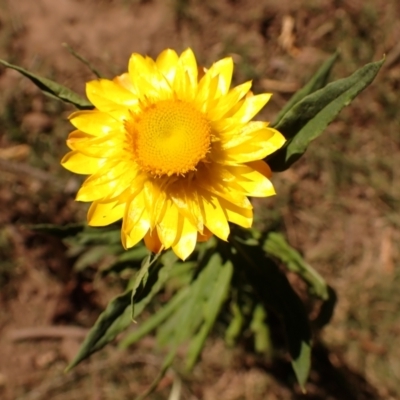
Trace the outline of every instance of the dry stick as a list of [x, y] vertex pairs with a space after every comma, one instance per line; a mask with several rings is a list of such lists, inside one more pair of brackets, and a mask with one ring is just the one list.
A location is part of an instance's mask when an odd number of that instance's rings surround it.
[[7, 336], [9, 340], [13, 341], [17, 341], [41, 339], [55, 339], [62, 339], [66, 337], [71, 338], [77, 339], [81, 339], [85, 338], [89, 330], [84, 328], [68, 326], [47, 326], [43, 327], [35, 327], [22, 329], [18, 329], [9, 331]]

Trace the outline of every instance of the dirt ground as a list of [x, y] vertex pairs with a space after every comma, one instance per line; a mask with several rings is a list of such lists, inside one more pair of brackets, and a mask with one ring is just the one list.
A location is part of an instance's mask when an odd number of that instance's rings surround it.
[[[339, 48], [341, 57], [333, 72], [333, 78], [344, 77], [363, 65], [387, 55], [386, 63], [373, 85], [356, 99], [313, 145], [307, 155], [290, 170], [273, 177], [278, 194], [275, 198], [257, 203], [257, 215], [264, 220], [278, 218], [288, 239], [337, 291], [339, 300], [333, 320], [316, 339], [311, 376], [304, 395], [289, 377], [287, 364], [267, 361], [241, 349], [227, 349], [217, 337], [208, 343], [201, 362], [190, 376], [179, 376], [172, 372], [163, 379], [152, 399], [168, 399], [172, 388], [181, 385], [182, 399], [228, 400], [295, 399], [335, 400], [400, 399], [400, 253], [397, 245], [400, 235], [400, 163], [399, 106], [400, 70], [400, 3], [396, 0], [220, 0], [35, 0], [0, 0], [0, 58], [52, 78], [84, 95], [84, 82], [95, 77], [65, 49], [63, 42], [84, 56], [106, 76], [111, 77], [125, 70], [129, 54], [137, 51], [154, 57], [167, 46], [180, 51], [190, 46], [204, 66], [229, 54], [235, 61], [235, 84], [253, 78], [255, 92], [268, 91], [275, 93], [263, 116], [271, 121], [293, 92], [301, 87], [324, 60]], [[143, 391], [159, 371], [163, 358], [155, 350], [151, 337], [127, 353], [110, 346], [67, 375], [62, 372], [107, 301], [121, 289], [115, 282], [96, 278], [95, 268], [78, 272], [65, 244], [59, 239], [32, 232], [25, 226], [36, 223], [70, 223], [84, 220], [87, 206], [73, 202], [80, 180], [60, 168], [59, 160], [66, 150], [65, 139], [71, 128], [66, 118], [72, 109], [44, 96], [29, 82], [13, 71], [0, 68], [0, 398], [5, 400], [86, 399], [91, 400], [132, 399]]]

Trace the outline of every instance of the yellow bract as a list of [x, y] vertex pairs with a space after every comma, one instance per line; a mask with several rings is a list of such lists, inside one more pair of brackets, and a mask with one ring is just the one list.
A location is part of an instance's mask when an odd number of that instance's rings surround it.
[[72, 114], [70, 119], [76, 130], [71, 133], [67, 142], [72, 151], [63, 158], [62, 165], [73, 172], [90, 175], [83, 184], [77, 195], [77, 200], [92, 202], [88, 215], [88, 223], [93, 226], [105, 226], [123, 218], [121, 236], [123, 245], [128, 249], [143, 239], [150, 251], [157, 252], [171, 247], [181, 259], [187, 258], [194, 249], [196, 242], [206, 240], [213, 234], [224, 240], [228, 239], [230, 222], [246, 227], [251, 227], [253, 217], [252, 208], [247, 196], [265, 197], [275, 193], [269, 178], [272, 173], [263, 159], [281, 147], [285, 140], [279, 132], [269, 127], [267, 122], [251, 121], [270, 98], [270, 94], [251, 95], [251, 81], [230, 89], [233, 67], [232, 59], [226, 57], [200, 73], [193, 53], [189, 48], [179, 56], [172, 50], [165, 50], [155, 60], [136, 54], [131, 55], [128, 72], [111, 80], [101, 79], [87, 83], [87, 96], [96, 108], [91, 111], [82, 111]]

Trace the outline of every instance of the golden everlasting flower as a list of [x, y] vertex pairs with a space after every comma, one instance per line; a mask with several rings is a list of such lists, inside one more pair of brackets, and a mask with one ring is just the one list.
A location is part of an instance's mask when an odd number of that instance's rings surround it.
[[95, 110], [75, 112], [69, 117], [76, 130], [70, 134], [67, 143], [71, 150], [62, 160], [63, 166], [76, 173], [89, 175], [77, 194], [77, 200], [92, 203], [88, 212], [88, 223], [92, 226], [105, 226], [123, 218], [121, 233], [123, 246], [128, 249], [144, 238], [146, 246], [154, 253], [171, 247], [180, 259], [186, 259], [194, 249], [196, 242], [206, 240], [213, 234], [226, 241], [230, 231], [228, 221], [249, 228], [253, 220], [252, 206], [247, 196], [265, 197], [275, 193], [269, 178], [271, 174], [270, 168], [262, 159], [280, 148], [286, 140], [279, 132], [269, 127], [267, 122], [249, 122], [269, 100], [270, 94], [252, 95], [250, 81], [230, 89], [233, 67], [232, 58], [225, 58], [215, 63], [208, 69], [199, 69], [193, 52], [188, 49], [178, 56], [175, 51], [169, 49], [162, 52], [156, 60], [136, 54], [131, 55], [128, 71], [112, 80], [102, 79], [89, 82], [86, 89], [87, 96], [94, 106]]

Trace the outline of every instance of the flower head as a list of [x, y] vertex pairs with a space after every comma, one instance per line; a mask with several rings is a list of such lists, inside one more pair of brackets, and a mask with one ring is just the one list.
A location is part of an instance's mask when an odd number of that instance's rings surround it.
[[77, 194], [77, 200], [92, 203], [88, 212], [88, 224], [94, 226], [105, 226], [123, 218], [121, 233], [124, 248], [132, 247], [142, 239], [151, 251], [158, 252], [171, 247], [180, 258], [185, 259], [191, 254], [197, 241], [205, 241], [213, 234], [226, 241], [230, 231], [229, 222], [250, 228], [253, 219], [252, 206], [247, 196], [265, 197], [275, 193], [269, 178], [271, 174], [269, 167], [262, 159], [280, 148], [286, 140], [279, 132], [269, 127], [267, 122], [250, 121], [270, 99], [270, 94], [253, 95], [250, 91], [251, 81], [230, 89], [233, 67], [232, 58], [225, 58], [215, 63], [207, 70], [198, 68], [193, 52], [189, 48], [179, 56], [172, 50], [165, 50], [155, 60], [134, 53], [129, 60], [129, 71], [111, 80], [101, 79], [87, 83], [86, 93], [95, 110], [74, 112], [69, 118], [76, 129], [69, 136], [67, 143], [71, 150], [62, 160], [63, 166], [76, 173], [89, 175]]

